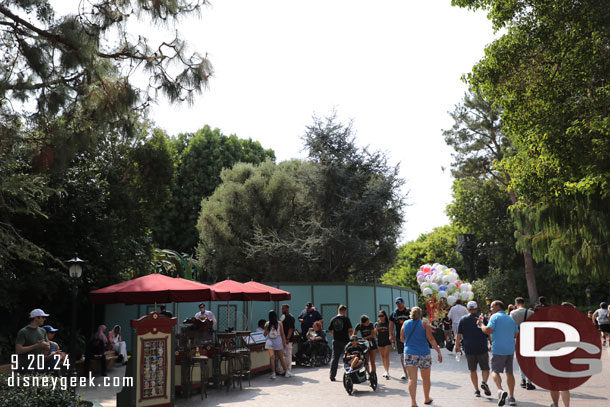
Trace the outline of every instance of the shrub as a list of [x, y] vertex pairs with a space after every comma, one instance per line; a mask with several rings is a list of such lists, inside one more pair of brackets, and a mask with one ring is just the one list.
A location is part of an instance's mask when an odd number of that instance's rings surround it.
[[[52, 386], [45, 387], [41, 386], [31, 386], [27, 387], [22, 385], [9, 386], [9, 379], [12, 374], [0, 374], [0, 407], [30, 406], [43, 407], [78, 407], [81, 400], [79, 396], [70, 388], [63, 390], [59, 383], [54, 390]], [[20, 375], [21, 380], [27, 375]], [[40, 373], [40, 377], [45, 376]], [[48, 375], [51, 379], [51, 375]]]

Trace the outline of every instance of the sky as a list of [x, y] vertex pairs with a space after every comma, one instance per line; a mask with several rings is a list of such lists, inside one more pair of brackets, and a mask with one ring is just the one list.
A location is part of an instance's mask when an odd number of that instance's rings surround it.
[[[401, 243], [412, 240], [434, 228], [448, 223], [444, 208], [451, 200], [451, 150], [444, 142], [441, 130], [451, 128], [452, 120], [448, 114], [461, 100], [467, 88], [461, 79], [484, 54], [484, 47], [495, 38], [485, 14], [452, 7], [449, 0], [411, 1], [311, 0], [307, 1], [277, 0], [216, 0], [203, 9], [200, 17], [183, 20], [176, 27], [191, 49], [207, 56], [215, 70], [208, 89], [198, 96], [192, 106], [173, 106], [163, 101], [152, 107], [150, 118], [171, 135], [195, 131], [206, 124], [223, 132], [259, 141], [263, 147], [274, 149], [278, 161], [305, 157], [301, 139], [314, 114], [323, 117], [335, 110], [340, 121], [352, 120], [358, 145], [386, 152], [392, 165], [400, 165], [400, 174], [406, 181], [402, 192], [407, 195]], [[144, 24], [138, 27], [144, 35], [159, 39], [167, 39], [160, 30]]]

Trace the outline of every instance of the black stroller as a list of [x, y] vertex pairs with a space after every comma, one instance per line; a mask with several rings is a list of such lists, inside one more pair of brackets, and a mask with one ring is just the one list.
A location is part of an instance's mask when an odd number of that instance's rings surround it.
[[366, 361], [368, 357], [369, 345], [368, 341], [364, 340], [359, 340], [358, 343], [360, 347], [365, 348], [362, 355], [365, 362], [361, 366], [353, 370], [351, 369], [349, 361], [344, 357], [344, 367], [343, 384], [345, 389], [349, 395], [352, 395], [354, 391], [354, 384], [361, 384], [369, 381], [369, 384], [374, 391], [376, 391], [378, 382], [376, 372], [374, 371], [370, 371]]

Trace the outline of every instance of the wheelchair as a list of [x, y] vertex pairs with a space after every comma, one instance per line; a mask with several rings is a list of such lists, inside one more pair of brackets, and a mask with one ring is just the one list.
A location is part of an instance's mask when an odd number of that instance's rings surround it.
[[322, 341], [301, 341], [299, 344], [295, 359], [296, 365], [305, 366], [316, 366], [328, 365], [331, 359], [331, 350], [326, 340]]

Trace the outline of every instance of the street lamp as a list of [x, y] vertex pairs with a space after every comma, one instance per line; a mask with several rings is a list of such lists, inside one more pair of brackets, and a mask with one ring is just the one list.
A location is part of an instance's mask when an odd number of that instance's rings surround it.
[[78, 291], [78, 284], [80, 283], [82, 274], [82, 264], [86, 262], [85, 260], [79, 258], [77, 253], [75, 253], [74, 258], [65, 261], [69, 266], [68, 270], [72, 288], [72, 311], [71, 332], [69, 353], [70, 357], [70, 370], [74, 371], [75, 366], [76, 344], [76, 335], [77, 305], [76, 303]]
[[588, 286], [585, 290], [585, 294], [587, 299], [587, 304], [589, 308], [591, 305], [591, 290]]

